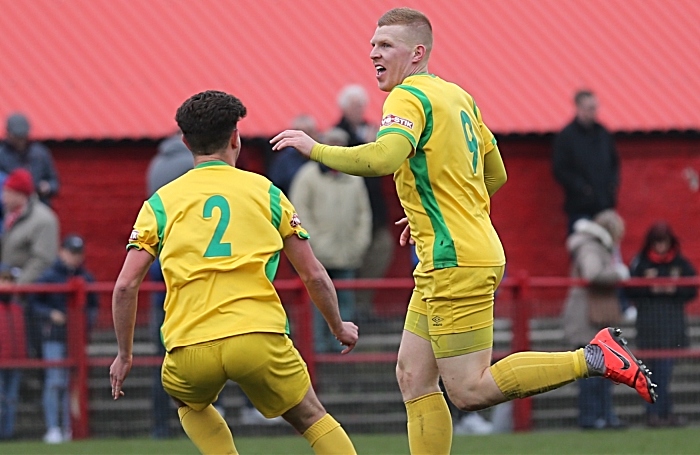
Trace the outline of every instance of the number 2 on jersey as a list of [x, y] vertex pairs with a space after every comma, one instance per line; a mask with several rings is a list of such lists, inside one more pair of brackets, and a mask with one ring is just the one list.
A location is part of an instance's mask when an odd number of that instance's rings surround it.
[[230, 208], [226, 199], [220, 195], [216, 195], [209, 198], [205, 203], [203, 211], [203, 218], [207, 219], [211, 218], [215, 207], [219, 209], [220, 213], [220, 217], [211, 240], [204, 254], [204, 257], [224, 257], [231, 256], [231, 243], [222, 243], [221, 241], [230, 221]]
[[472, 161], [472, 165], [474, 174], [478, 173], [477, 172], [477, 165], [479, 153], [478, 152], [478, 142], [473, 130], [472, 124], [471, 120], [469, 116], [463, 109], [460, 113], [461, 115], [461, 121], [465, 137], [469, 151], [473, 154]]

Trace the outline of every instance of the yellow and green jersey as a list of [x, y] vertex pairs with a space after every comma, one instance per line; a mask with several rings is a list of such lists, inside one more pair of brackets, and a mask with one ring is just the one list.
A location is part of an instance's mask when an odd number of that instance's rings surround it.
[[288, 333], [287, 317], [272, 282], [276, 272], [284, 239], [292, 235], [308, 238], [289, 200], [265, 177], [237, 169], [218, 160], [201, 164], [160, 189], [144, 203], [139, 213], [127, 248], [144, 249], [160, 259], [167, 291], [164, 305], [165, 317], [161, 330], [163, 342], [168, 352], [174, 348], [250, 332]]
[[499, 238], [490, 220], [490, 199], [484, 180], [484, 156], [497, 149], [495, 138], [484, 123], [472, 96], [456, 85], [429, 74], [419, 74], [408, 77], [391, 91], [384, 103], [382, 121], [378, 137], [388, 134], [400, 134], [410, 141], [415, 151], [394, 174], [398, 196], [408, 218], [420, 261], [419, 270], [424, 271], [459, 266], [496, 266], [505, 264], [505, 255]]

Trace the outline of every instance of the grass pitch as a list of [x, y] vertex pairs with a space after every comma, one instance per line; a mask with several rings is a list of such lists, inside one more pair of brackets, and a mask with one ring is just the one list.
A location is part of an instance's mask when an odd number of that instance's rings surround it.
[[[613, 455], [671, 455], [700, 454], [700, 439], [697, 435], [700, 429], [691, 427], [682, 429], [663, 429], [657, 430], [635, 429], [623, 431], [592, 431], [588, 432], [574, 431], [538, 432], [481, 436], [455, 436], [451, 454], [486, 455], [502, 454], [507, 455], [531, 454], [572, 455], [596, 454]], [[197, 455], [198, 452], [188, 439], [155, 440], [147, 439], [92, 439], [57, 445], [47, 445], [40, 442], [18, 442], [0, 443], [0, 453], [4, 455], [41, 455], [45, 454], [98, 455]], [[243, 455], [279, 455], [314, 454], [302, 436], [295, 437], [236, 438], [237, 449]], [[409, 454], [406, 435], [350, 435], [359, 454], [378, 455]]]

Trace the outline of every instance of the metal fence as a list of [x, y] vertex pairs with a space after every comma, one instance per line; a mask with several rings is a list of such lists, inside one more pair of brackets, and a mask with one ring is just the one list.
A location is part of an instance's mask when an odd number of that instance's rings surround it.
[[[132, 371], [125, 385], [126, 397], [115, 402], [110, 397], [108, 369], [116, 354], [116, 343], [111, 325], [102, 323], [87, 334], [84, 308], [89, 291], [99, 293], [105, 300], [110, 298], [114, 282], [89, 283], [77, 278], [66, 285], [17, 285], [5, 291], [20, 296], [30, 293], [62, 292], [69, 294], [67, 359], [60, 362], [48, 362], [38, 358], [0, 358], [0, 370], [23, 370], [17, 419], [17, 438], [38, 439], [46, 432], [40, 403], [45, 368], [60, 366], [70, 368], [71, 411], [73, 439], [108, 436], [131, 437], [151, 434], [157, 417], [153, 416], [154, 397], [159, 387], [157, 379], [162, 357], [157, 354], [157, 343], [148, 326], [149, 297], [152, 292], [165, 290], [162, 283], [145, 282], [141, 287]], [[394, 374], [394, 370], [404, 313], [381, 308], [404, 308], [414, 282], [410, 279], [336, 281], [337, 289], [374, 292], [374, 313], [359, 320], [361, 338], [356, 350], [347, 356], [314, 352], [313, 305], [300, 280], [279, 280], [275, 282], [289, 316], [293, 340], [306, 361], [319, 397], [326, 407], [351, 432], [405, 432], [405, 412]], [[569, 286], [586, 284], [582, 281], [563, 277], [532, 277], [521, 273], [504, 279], [497, 296], [494, 331], [494, 358], [525, 350], [569, 350], [558, 319], [562, 304]], [[686, 349], [635, 351], [640, 359], [673, 358], [677, 361], [672, 390], [677, 410], [691, 422], [700, 421], [700, 314], [689, 314], [691, 347]], [[567, 386], [555, 391], [513, 403], [511, 414], [514, 431], [574, 427], [576, 423], [576, 386]], [[264, 424], [245, 419], [246, 400], [239, 388], [232, 384], [224, 389], [217, 405], [237, 435], [290, 434], [294, 431], [288, 425]], [[617, 387], [613, 396], [620, 415], [633, 425], [643, 423], [644, 405], [631, 388]], [[700, 278], [660, 279], [629, 279], [621, 286], [648, 286], [653, 284], [700, 285]], [[175, 408], [170, 408], [167, 425], [174, 435], [180, 431]], [[634, 323], [623, 323], [624, 334], [634, 348], [635, 336]]]

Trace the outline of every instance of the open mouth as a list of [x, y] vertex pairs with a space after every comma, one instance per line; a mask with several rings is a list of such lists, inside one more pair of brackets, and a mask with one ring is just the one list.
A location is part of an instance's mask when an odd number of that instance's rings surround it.
[[379, 77], [386, 71], [386, 70], [387, 69], [380, 65], [375, 65], [376, 72], [376, 76]]

